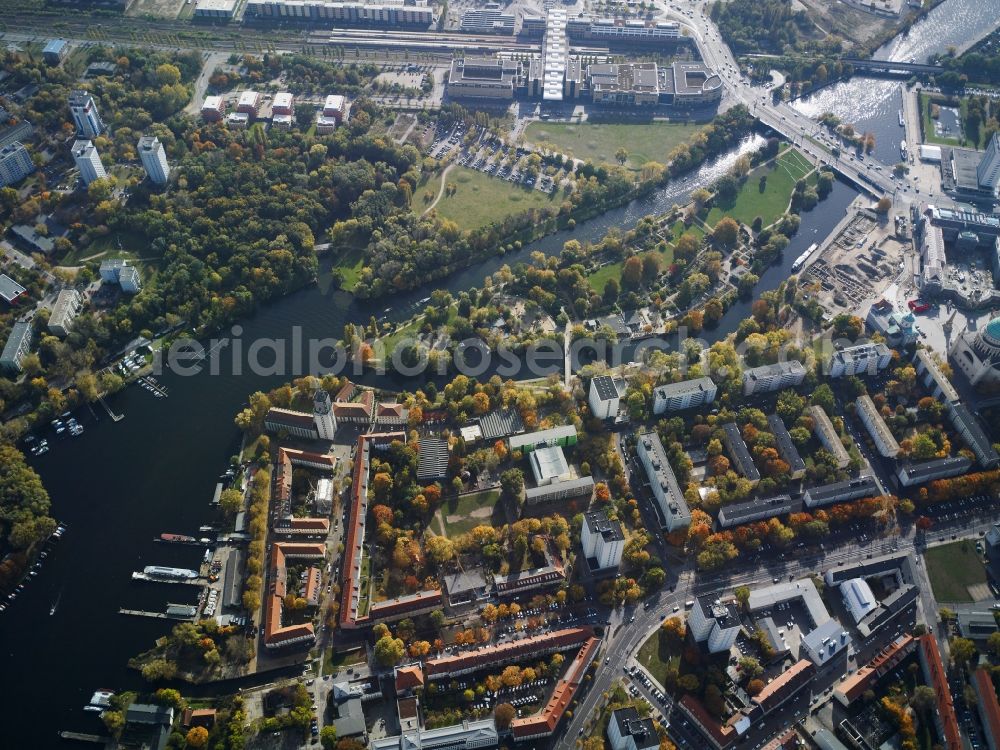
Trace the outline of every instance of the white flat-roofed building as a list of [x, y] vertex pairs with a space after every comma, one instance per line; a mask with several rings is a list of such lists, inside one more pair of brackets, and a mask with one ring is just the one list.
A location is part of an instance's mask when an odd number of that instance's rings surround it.
[[670, 532], [688, 527], [691, 521], [691, 515], [682, 491], [667, 458], [664, 448], [657, 433], [647, 432], [637, 435], [637, 454], [645, 469], [650, 486], [657, 501], [663, 520], [663, 528]]
[[35, 171], [35, 166], [26, 148], [20, 142], [16, 141], [0, 150], [0, 187], [5, 187], [16, 184]]
[[799, 385], [804, 379], [806, 372], [802, 364], [796, 360], [787, 361], [748, 369], [743, 372], [743, 389], [744, 395], [750, 395], [758, 393], [770, 392]]
[[592, 101], [596, 104], [608, 104], [630, 106], [656, 106], [659, 102], [659, 80], [658, 67], [655, 62], [613, 64], [603, 63], [587, 65], [587, 75]]
[[290, 130], [293, 123], [293, 118], [291, 115], [281, 114], [276, 114], [272, 116], [272, 127], [282, 130]]
[[928, 388], [935, 397], [950, 403], [954, 403], [960, 400], [959, 395], [937, 361], [927, 349], [918, 348], [915, 352], [916, 368], [917, 374], [922, 380], [924, 386]]
[[710, 377], [702, 377], [659, 386], [653, 389], [654, 402], [653, 407], [653, 413], [657, 415], [696, 407], [713, 402], [717, 394], [717, 387]]
[[104, 132], [105, 127], [96, 107], [93, 96], [85, 90], [73, 90], [69, 98], [69, 106], [76, 128], [78, 136], [83, 139], [93, 139]]
[[615, 418], [619, 412], [620, 402], [620, 395], [614, 377], [603, 375], [594, 377], [591, 381], [589, 391], [589, 404], [593, 415], [600, 419], [608, 419]]
[[207, 96], [204, 101], [201, 110], [202, 119], [207, 122], [218, 121], [222, 119], [226, 111], [226, 103], [222, 96]]
[[287, 92], [278, 92], [274, 97], [272, 104], [272, 113], [275, 114], [289, 115], [293, 114], [293, 108], [294, 104], [293, 95]]
[[697, 642], [706, 644], [710, 653], [721, 653], [729, 650], [733, 645], [742, 628], [739, 610], [734, 601], [723, 602], [714, 595], [705, 595], [698, 598], [688, 617], [688, 627]]
[[581, 531], [581, 545], [585, 556], [592, 571], [617, 568], [620, 564], [624, 548], [624, 533], [620, 521], [610, 520], [604, 511], [586, 511]]
[[138, 150], [142, 164], [150, 180], [155, 184], [163, 186], [168, 182], [170, 169], [163, 145], [156, 136], [142, 136], [138, 143]]
[[250, 90], [241, 92], [239, 97], [237, 107], [237, 112], [246, 114], [253, 118], [257, 118], [262, 96], [257, 92]]
[[809, 659], [818, 668], [830, 663], [837, 657], [846, 654], [852, 643], [850, 635], [836, 619], [830, 619], [801, 637], [800, 642], [800, 656]]
[[123, 292], [130, 294], [138, 293], [141, 288], [141, 277], [137, 269], [126, 260], [120, 259], [113, 259], [102, 262], [99, 270], [102, 281], [118, 284]]
[[58, 294], [48, 321], [48, 328], [51, 333], [64, 338], [72, 328], [73, 322], [82, 309], [84, 299], [76, 289], [64, 289]]
[[895, 458], [899, 453], [900, 447], [888, 426], [872, 400], [867, 394], [858, 397], [856, 401], [856, 411], [859, 418], [865, 426], [881, 455], [887, 458]]
[[346, 113], [346, 99], [344, 95], [332, 94], [325, 97], [322, 114], [327, 117], [332, 117], [336, 119], [338, 123], [342, 121]]
[[569, 38], [579, 40], [595, 40], [639, 44], [659, 43], [677, 41], [680, 37], [680, 26], [677, 22], [663, 21], [648, 23], [643, 21], [629, 22], [615, 18], [583, 16], [569, 19], [566, 28]]
[[249, 127], [251, 119], [250, 115], [244, 112], [233, 112], [228, 115], [225, 121], [228, 128], [241, 130], [246, 129]]
[[790, 581], [783, 581], [773, 585], [760, 588], [752, 588], [747, 604], [747, 608], [751, 614], [766, 610], [770, 610], [779, 604], [795, 601], [801, 601], [808, 613], [812, 624], [810, 630], [819, 627], [831, 618], [813, 581], [809, 577], [798, 580]]
[[542, 95], [544, 101], [562, 101], [564, 94], [564, 84], [566, 76], [566, 64], [568, 49], [566, 34], [567, 14], [565, 10], [557, 8], [548, 9], [546, 20], [546, 31], [544, 36], [542, 53], [543, 59], [543, 78]]
[[194, 12], [194, 17], [199, 18], [232, 19], [234, 15], [238, 0], [197, 0]]
[[554, 446], [568, 446], [575, 445], [577, 441], [577, 432], [574, 425], [563, 425], [558, 427], [517, 435], [513, 435], [508, 438], [508, 445], [511, 451], [518, 450], [528, 452], [541, 447]]
[[439, 748], [443, 750], [469, 750], [496, 747], [499, 743], [499, 737], [492, 718], [478, 720], [466, 720], [461, 723], [433, 729], [418, 728], [405, 732], [401, 735], [370, 740], [369, 747], [373, 750], [434, 750]]
[[824, 448], [833, 455], [838, 468], [843, 469], [847, 467], [850, 461], [850, 457], [841, 440], [839, 434], [823, 408], [818, 405], [811, 405], [806, 410], [807, 414], [813, 419], [813, 431]]
[[857, 375], [875, 375], [889, 366], [892, 360], [892, 352], [884, 343], [870, 343], [846, 348], [833, 354], [828, 365], [828, 371], [829, 377], [834, 378]]
[[878, 604], [867, 582], [861, 578], [855, 578], [845, 582], [839, 587], [846, 607], [857, 624], [870, 612], [877, 608]]
[[495, 7], [485, 9], [474, 9], [463, 12], [460, 23], [460, 31], [470, 33], [514, 34], [516, 18], [513, 14], [503, 12]]
[[90, 140], [76, 140], [71, 149], [74, 160], [80, 173], [80, 177], [84, 184], [88, 186], [96, 180], [106, 178], [107, 174], [96, 148]]
[[454, 98], [479, 98], [503, 100], [512, 100], [514, 96], [515, 82], [519, 68], [519, 63], [505, 58], [493, 57], [470, 57], [453, 59], [447, 85], [448, 96]]
[[572, 475], [561, 447], [557, 446], [547, 446], [533, 450], [529, 455], [529, 461], [536, 484], [540, 486], [571, 478]]
[[434, 11], [425, 0], [383, 0], [379, 2], [344, 2], [332, 0], [247, 0], [245, 17], [269, 20], [290, 20], [307, 21], [330, 26], [342, 24], [362, 24], [374, 26], [409, 26], [428, 27], [434, 22]]
[[22, 370], [22, 360], [30, 353], [33, 334], [31, 323], [24, 321], [15, 322], [0, 355], [0, 369], [8, 375], [16, 377]]

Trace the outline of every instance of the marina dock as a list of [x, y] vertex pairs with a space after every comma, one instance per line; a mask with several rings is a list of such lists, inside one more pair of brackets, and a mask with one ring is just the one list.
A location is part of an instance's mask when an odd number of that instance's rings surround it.
[[211, 502], [212, 506], [218, 506], [220, 501], [221, 494], [223, 490], [224, 483], [220, 482], [216, 485], [213, 498]]
[[64, 730], [59, 732], [59, 736], [63, 739], [84, 742], [88, 742], [107, 746], [110, 741], [108, 738], [93, 734], [83, 733]]
[[181, 621], [193, 621], [197, 612], [197, 608], [192, 605], [168, 605], [167, 612], [158, 612], [120, 608], [118, 614], [157, 619], [165, 619]]
[[192, 579], [178, 579], [158, 577], [151, 576], [141, 571], [135, 571], [132, 575], [133, 581], [140, 581], [169, 584], [173, 584], [190, 585], [202, 587], [205, 585], [205, 580], [200, 578]]
[[151, 376], [145, 376], [137, 378], [137, 382], [144, 388], [150, 392], [155, 396], [159, 398], [165, 398], [168, 394], [167, 389], [163, 386]]

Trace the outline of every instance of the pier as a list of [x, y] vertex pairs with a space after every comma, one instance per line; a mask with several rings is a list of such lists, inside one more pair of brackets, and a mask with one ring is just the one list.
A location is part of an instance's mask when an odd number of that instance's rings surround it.
[[64, 730], [59, 732], [60, 739], [87, 742], [107, 746], [110, 740], [108, 738], [92, 734]]
[[190, 585], [202, 587], [206, 584], [203, 578], [191, 579], [177, 579], [151, 576], [141, 571], [134, 571], [131, 578], [136, 581], [141, 581], [168, 584], [173, 584]]
[[163, 386], [151, 376], [138, 377], [137, 382], [156, 397], [161, 398], [167, 397], [168, 393], [167, 389]]
[[123, 615], [142, 617], [157, 619], [166, 619], [180, 621], [192, 621], [195, 619], [194, 615], [189, 616], [178, 613], [172, 613], [168, 610], [167, 612], [158, 612], [121, 608], [117, 611]]
[[120, 415], [113, 412], [104, 399], [103, 396], [98, 396], [98, 400], [115, 423], [116, 422], [121, 421], [124, 417], [124, 415]]
[[221, 494], [223, 490], [223, 484], [224, 483], [220, 482], [216, 485], [213, 498], [210, 505], [218, 506], [220, 501]]

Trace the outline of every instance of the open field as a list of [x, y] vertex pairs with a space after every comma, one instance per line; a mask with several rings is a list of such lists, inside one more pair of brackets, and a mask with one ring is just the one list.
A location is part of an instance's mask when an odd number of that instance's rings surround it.
[[500, 491], [495, 489], [456, 497], [451, 497], [444, 500], [438, 512], [440, 519], [440, 524], [444, 529], [446, 537], [453, 538], [469, 531], [479, 525], [491, 525], [494, 511], [500, 497]]
[[75, 247], [60, 260], [58, 265], [69, 266], [79, 265], [89, 261], [100, 262], [104, 260], [120, 258], [134, 260], [140, 257], [148, 257], [151, 252], [143, 239], [140, 235], [125, 231], [112, 232], [102, 237], [97, 237], [85, 247], [81, 248]]
[[434, 209], [440, 217], [452, 220], [462, 229], [475, 229], [497, 221], [508, 215], [534, 208], [558, 206], [560, 191], [556, 190], [551, 197], [538, 190], [525, 188], [465, 167], [455, 166], [448, 172], [447, 183], [454, 184], [456, 191], [448, 196], [447, 189]]
[[583, 123], [579, 124], [563, 123], [532, 122], [526, 128], [523, 139], [535, 145], [548, 144], [554, 149], [582, 160], [597, 163], [618, 164], [615, 155], [618, 148], [625, 147], [628, 153], [627, 167], [637, 170], [648, 161], [666, 162], [667, 154], [676, 146], [686, 141], [703, 126], [698, 124], [656, 122], [640, 124], [620, 123]]
[[[623, 264], [623, 260], [601, 267], [587, 277], [590, 285], [597, 293], [603, 293], [605, 285], [609, 279], [614, 278], [620, 282]], [[673, 262], [673, 248], [670, 244], [665, 249], [661, 254], [662, 262], [662, 267], [665, 268]]]
[[974, 541], [966, 540], [939, 546], [928, 549], [925, 554], [926, 567], [935, 598], [940, 602], [965, 602], [974, 600], [967, 587], [987, 583], [986, 571], [976, 550]]
[[636, 658], [662, 686], [665, 681], [664, 677], [669, 666], [677, 668], [679, 661], [679, 654], [668, 646], [666, 637], [662, 634], [662, 630], [657, 629], [645, 642], [641, 647]]
[[364, 263], [364, 257], [363, 248], [341, 248], [337, 253], [337, 258], [332, 268], [341, 274], [342, 283], [341, 288], [348, 292], [352, 291], [360, 279], [361, 273]]
[[[710, 228], [727, 215], [749, 226], [758, 215], [762, 218], [764, 226], [768, 226], [786, 211], [796, 182], [812, 171], [812, 165], [795, 150], [788, 150], [780, 155], [774, 163], [759, 167], [751, 172], [735, 197], [726, 200], [716, 198], [704, 221]], [[764, 174], [768, 178], [762, 191], [760, 184], [760, 179]]]

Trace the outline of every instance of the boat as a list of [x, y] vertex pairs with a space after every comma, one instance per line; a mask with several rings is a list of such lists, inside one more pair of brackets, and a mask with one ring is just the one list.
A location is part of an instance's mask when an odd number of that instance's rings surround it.
[[57, 596], [50, 608], [50, 616], [53, 616], [56, 612], [58, 608], [61, 598], [61, 590], [57, 595]]
[[904, 127], [905, 125], [904, 117], [902, 108], [898, 112], [899, 127]]
[[111, 700], [114, 695], [114, 691], [106, 689], [99, 689], [92, 694], [89, 704], [83, 707], [85, 711], [98, 712], [102, 712], [111, 707]]
[[169, 533], [162, 533], [159, 537], [160, 541], [173, 543], [192, 544], [197, 543], [197, 540], [193, 536]]
[[153, 565], [155, 566], [147, 566], [143, 569], [143, 573], [148, 577], [167, 580], [172, 580], [193, 579], [198, 578], [198, 572], [190, 569], [177, 568]]
[[907, 157], [907, 145], [905, 140], [900, 142], [900, 150], [901, 154], [904, 159]]
[[818, 247], [818, 243], [812, 243], [805, 252], [800, 255], [793, 263], [791, 269], [794, 272], [800, 270], [809, 257]]

